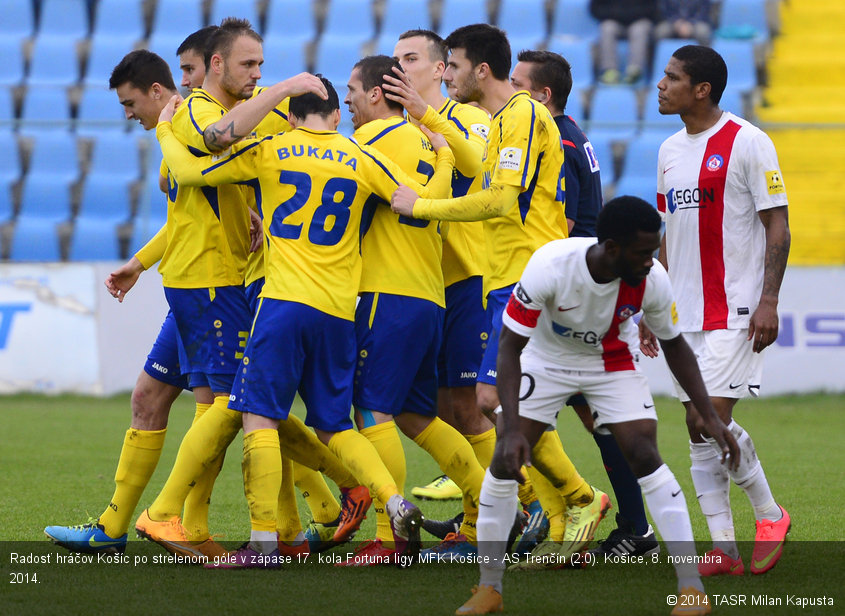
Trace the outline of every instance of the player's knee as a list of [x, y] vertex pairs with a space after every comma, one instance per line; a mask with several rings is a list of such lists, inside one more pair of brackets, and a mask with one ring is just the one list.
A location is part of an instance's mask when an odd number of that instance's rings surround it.
[[132, 427], [147, 430], [158, 430], [166, 428], [171, 405], [162, 403], [162, 397], [155, 387], [150, 387], [144, 384], [138, 383], [132, 393], [131, 399], [132, 419]]
[[496, 386], [479, 384], [476, 393], [478, 406], [486, 415], [491, 416], [499, 405], [499, 400], [497, 391], [495, 387]]

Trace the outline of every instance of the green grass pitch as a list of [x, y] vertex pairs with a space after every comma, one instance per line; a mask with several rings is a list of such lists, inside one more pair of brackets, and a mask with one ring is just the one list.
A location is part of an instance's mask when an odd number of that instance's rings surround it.
[[[194, 567], [151, 563], [159, 547], [137, 540], [130, 531], [129, 561], [146, 556], [148, 564], [13, 564], [12, 554], [68, 554], [47, 542], [42, 529], [49, 524], [77, 524], [101, 512], [113, 491], [113, 475], [130, 413], [128, 395], [109, 398], [19, 396], [0, 397], [0, 566], [3, 586], [0, 614], [142, 614], [151, 616], [188, 613], [349, 615], [396, 612], [405, 615], [452, 614], [469, 596], [469, 589], [477, 580], [476, 565], [427, 565], [404, 570], [389, 568], [342, 569], [314, 562], [287, 566], [281, 571], [208, 571]], [[717, 614], [845, 614], [845, 592], [841, 591], [845, 562], [845, 483], [842, 479], [845, 462], [845, 395], [809, 395], [740, 402], [736, 418], [751, 433], [776, 497], [789, 510], [794, 524], [780, 563], [766, 575], [704, 580]], [[503, 581], [507, 614], [640, 615], [669, 614], [666, 596], [675, 593], [675, 577], [663, 554], [656, 565], [599, 565], [580, 571], [508, 572]], [[705, 521], [697, 506], [689, 474], [689, 461], [682, 407], [674, 400], [658, 399], [660, 452], [684, 488], [700, 553], [709, 548]], [[240, 438], [230, 449], [213, 495], [209, 526], [227, 542], [247, 539], [249, 522], [240, 469]], [[566, 449], [584, 478], [612, 495], [595, 443], [570, 411], [563, 411], [558, 426]], [[193, 414], [193, 399], [183, 395], [173, 407], [164, 453], [135, 515], [154, 498], [164, 481]], [[743, 493], [732, 488], [737, 535], [747, 571], [754, 532], [754, 517]], [[406, 440], [408, 491], [440, 474], [434, 462], [414, 444]], [[457, 513], [457, 503], [419, 502], [426, 516], [443, 519]], [[834, 605], [800, 607], [796, 602], [826, 596]], [[371, 537], [375, 524], [372, 511], [359, 532], [359, 539]], [[614, 509], [598, 529], [599, 539], [612, 530]], [[781, 605], [760, 606], [760, 601], [779, 600]], [[300, 498], [303, 524], [310, 519]], [[344, 546], [329, 552], [343, 554], [352, 549]]]

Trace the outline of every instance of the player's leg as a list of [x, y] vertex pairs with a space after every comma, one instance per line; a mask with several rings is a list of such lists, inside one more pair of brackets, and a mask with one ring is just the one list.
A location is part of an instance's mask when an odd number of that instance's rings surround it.
[[296, 487], [300, 492], [308, 505], [312, 515], [312, 519], [304, 532], [311, 553], [321, 552], [334, 546], [333, 537], [339, 525], [341, 514], [341, 508], [325, 481], [322, 474], [292, 460], [294, 481]]

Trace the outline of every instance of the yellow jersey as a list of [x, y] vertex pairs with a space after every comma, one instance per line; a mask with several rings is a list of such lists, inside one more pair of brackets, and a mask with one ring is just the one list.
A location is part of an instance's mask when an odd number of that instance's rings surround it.
[[[172, 173], [168, 172], [167, 246], [159, 266], [164, 286], [176, 288], [196, 288], [243, 285], [249, 242], [249, 217], [246, 208], [245, 188], [240, 186], [197, 187], [179, 186]], [[203, 131], [229, 111], [205, 90], [197, 88], [181, 105], [174, 116], [172, 123], [174, 136], [196, 156], [209, 154], [203, 139]]]
[[[445, 307], [444, 285], [441, 264], [443, 245], [439, 222], [418, 220], [394, 213], [387, 207], [375, 208], [372, 219], [364, 232], [362, 243], [363, 266], [360, 292], [382, 292], [425, 299]], [[422, 131], [398, 115], [390, 118], [371, 121], [356, 130], [352, 137], [359, 143], [376, 149], [396, 163], [402, 170], [421, 184], [425, 184], [434, 173], [436, 158], [432, 145]]]
[[[424, 193], [429, 192], [384, 156], [333, 131], [300, 128], [259, 140], [243, 140], [225, 157], [195, 159], [181, 145], [166, 122], [156, 128], [165, 159], [183, 183], [218, 185], [258, 178], [260, 186], [265, 245], [266, 280], [261, 296], [305, 304], [339, 318], [353, 320], [361, 273], [361, 222], [375, 206], [383, 208], [400, 182]], [[447, 192], [454, 158], [447, 148], [438, 155], [437, 171], [429, 186], [443, 186]]]

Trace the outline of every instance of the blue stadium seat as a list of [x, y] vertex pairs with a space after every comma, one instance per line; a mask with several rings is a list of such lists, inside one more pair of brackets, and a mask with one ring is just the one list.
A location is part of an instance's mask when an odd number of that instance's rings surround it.
[[592, 47], [592, 42], [586, 39], [578, 40], [566, 40], [558, 38], [552, 38], [549, 43], [548, 50], [562, 55], [570, 63], [573, 82], [573, 88], [585, 88], [591, 86], [594, 82], [594, 77]]
[[70, 86], [76, 84], [79, 79], [79, 64], [75, 46], [75, 42], [63, 37], [40, 35], [36, 38], [33, 48], [29, 71], [25, 80], [26, 84], [30, 86], [42, 86], [46, 85], [59, 86]]
[[76, 133], [81, 136], [90, 137], [96, 137], [104, 133], [125, 133], [132, 124], [125, 119], [125, 113], [115, 92], [102, 87], [92, 87], [84, 88], [81, 96], [77, 112]]
[[262, 77], [260, 81], [261, 85], [270, 85], [307, 70], [307, 62], [305, 52], [306, 39], [300, 38], [286, 38], [274, 37], [269, 39], [265, 39], [263, 47], [264, 63], [261, 67]]
[[731, 112], [740, 117], [745, 118], [745, 113], [743, 95], [739, 88], [735, 87], [729, 83], [722, 95], [719, 105], [722, 110]]
[[371, 40], [375, 34], [375, 23], [369, 2], [363, 3], [358, 0], [329, 0], [323, 32], [323, 38], [330, 36], [344, 36], [354, 38], [363, 41]]
[[539, 42], [544, 41], [548, 35], [548, 27], [545, 6], [545, 0], [501, 0], [498, 13], [498, 27], [506, 32], [513, 48], [513, 40], [521, 40], [528, 44], [525, 48], [536, 49]]
[[35, 23], [33, 7], [33, 3], [29, 1], [15, 0], [0, 0], [0, 14], [3, 18], [0, 21], [0, 38], [7, 38], [12, 39], [20, 43], [24, 39], [28, 38], [33, 35]]
[[15, 118], [15, 114], [13, 97], [10, 89], [0, 85], [0, 133], [8, 132], [12, 129]]
[[614, 136], [595, 129], [586, 133], [592, 145], [598, 160], [603, 186], [607, 186], [612, 183], [615, 177], [614, 152], [613, 148]]
[[4, 179], [0, 179], [0, 224], [4, 224], [8, 222], [12, 219], [14, 212], [12, 197], [12, 181]]
[[27, 177], [36, 176], [51, 178], [68, 183], [74, 181], [79, 177], [80, 169], [76, 140], [70, 133], [63, 131], [51, 131], [33, 134], [32, 150], [29, 161]]
[[41, 0], [38, 34], [40, 36], [53, 36], [68, 39], [77, 40], [88, 36], [89, 32], [88, 11], [87, 0]]
[[486, 0], [443, 0], [438, 23], [438, 32], [442, 37], [446, 37], [457, 28], [465, 25], [485, 22], [489, 22], [489, 16], [487, 12], [487, 4]]
[[111, 221], [112, 223], [121, 222], [126, 222], [130, 219], [131, 209], [129, 186], [128, 180], [118, 176], [111, 176], [98, 174], [85, 178], [80, 203], [79, 216]]
[[769, 27], [766, 9], [767, 0], [722, 0], [718, 27], [722, 32], [717, 34], [746, 36], [752, 34], [757, 37], [769, 38]]
[[159, 231], [166, 221], [166, 216], [162, 215], [138, 215], [133, 220], [132, 233], [130, 239], [129, 254], [133, 255], [139, 250]]
[[[172, 76], [176, 85], [180, 84], [182, 74], [178, 57], [176, 53], [178, 48], [188, 35], [183, 33], [177, 34], [166, 32], [164, 33], [155, 33], [150, 36], [147, 43], [147, 48], [158, 55], [166, 61], [170, 68]], [[189, 33], [194, 30], [186, 30]]]
[[87, 59], [84, 77], [82, 81], [83, 85], [88, 86], [108, 87], [109, 79], [114, 68], [126, 54], [133, 50], [133, 38], [96, 34], [91, 37], [91, 45]]
[[136, 141], [123, 134], [103, 133], [95, 140], [89, 170], [89, 176], [106, 176], [126, 182], [138, 179], [140, 174], [140, 164], [138, 148]]
[[653, 184], [655, 181], [659, 149], [664, 139], [663, 135], [656, 133], [641, 133], [637, 138], [630, 141], [626, 151], [620, 179], [631, 178], [648, 178]]
[[616, 183], [614, 191], [614, 196], [630, 195], [637, 196], [651, 204], [652, 206], [656, 206], [656, 195], [657, 191], [656, 180], [656, 174], [651, 177], [623, 177]]
[[392, 39], [391, 51], [399, 35], [408, 30], [415, 29], [431, 29], [431, 17], [428, 0], [386, 0], [379, 38]]
[[0, 37], [0, 57], [4, 58], [0, 66], [0, 87], [17, 85], [24, 79], [24, 60], [20, 40], [10, 37]]
[[619, 139], [628, 139], [636, 132], [638, 121], [638, 108], [636, 92], [633, 88], [614, 86], [600, 86], [594, 91], [590, 107], [590, 129], [589, 134], [597, 128], [615, 135]]
[[265, 43], [278, 38], [283, 40], [288, 36], [301, 37], [306, 40], [312, 40], [316, 35], [316, 22], [313, 7], [313, 3], [301, 0], [270, 0], [266, 12], [264, 35]]
[[39, 218], [56, 222], [68, 221], [71, 217], [71, 203], [70, 186], [68, 182], [52, 176], [27, 174], [23, 182], [19, 217]]
[[19, 216], [16, 221], [11, 243], [10, 257], [12, 261], [32, 261], [47, 262], [60, 260], [60, 254], [58, 234], [55, 221], [29, 217]]
[[81, 216], [76, 219], [71, 236], [68, 257], [70, 261], [89, 261], [116, 260], [120, 259], [119, 246], [116, 223], [112, 220], [107, 220]]
[[4, 131], [0, 131], [0, 181], [7, 182], [18, 180], [21, 174], [21, 168], [20, 153], [16, 136], [12, 132]]
[[[136, 0], [98, 0], [95, 4], [94, 24], [92, 30], [92, 37], [95, 38], [104, 36], [122, 39], [126, 44], [130, 45], [144, 36], [143, 3]], [[117, 63], [120, 58], [115, 58], [113, 64]]]
[[578, 88], [573, 87], [568, 98], [565, 110], [564, 109], [565, 114], [572, 117], [579, 125], [585, 122], [585, 111], [583, 103], [583, 97], [581, 92]]
[[[340, 94], [341, 85], [344, 90], [353, 66], [361, 57], [361, 50], [364, 40], [342, 36], [323, 36], [318, 45], [315, 60], [314, 73], [320, 72], [331, 81]], [[342, 106], [342, 97], [340, 101]]]
[[168, 54], [175, 54], [178, 44], [189, 34], [203, 27], [202, 0], [157, 0], [150, 36], [163, 35], [170, 35], [180, 39]]
[[51, 132], [68, 129], [70, 118], [70, 106], [65, 88], [59, 87], [29, 87], [25, 95], [21, 113], [21, 132], [28, 134], [38, 133], [46, 131]]
[[654, 86], [662, 79], [665, 74], [666, 67], [674, 52], [681, 47], [690, 44], [698, 44], [694, 39], [682, 39], [669, 38], [659, 40], [655, 46], [652, 63], [650, 84]]
[[598, 37], [599, 29], [598, 22], [589, 12], [589, 0], [556, 0], [552, 18], [551, 38], [559, 37], [573, 39], [586, 39], [593, 40]]
[[758, 85], [755, 62], [754, 49], [754, 42], [750, 40], [739, 40], [715, 39], [713, 49], [719, 53], [724, 59], [728, 69], [728, 82], [732, 87], [744, 92], [750, 91]]
[[224, 18], [231, 17], [235, 17], [248, 20], [255, 31], [259, 31], [261, 27], [259, 16], [255, 0], [212, 0], [211, 4], [210, 21], [211, 24], [219, 25]]

